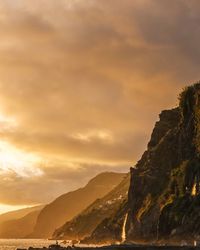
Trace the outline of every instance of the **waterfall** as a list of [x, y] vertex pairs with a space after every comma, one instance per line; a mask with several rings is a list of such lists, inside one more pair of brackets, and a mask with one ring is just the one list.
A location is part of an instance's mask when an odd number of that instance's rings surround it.
[[197, 194], [197, 190], [196, 185], [197, 187], [196, 183], [195, 183], [192, 188], [192, 194], [191, 192], [192, 196], [196, 196]]
[[123, 224], [122, 231], [122, 235], [121, 236], [122, 242], [125, 242], [126, 240], [126, 224], [128, 216], [128, 213], [126, 213]]

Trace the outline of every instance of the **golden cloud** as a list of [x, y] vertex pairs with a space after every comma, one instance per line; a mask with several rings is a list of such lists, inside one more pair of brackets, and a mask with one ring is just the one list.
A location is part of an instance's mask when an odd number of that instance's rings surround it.
[[[14, 1], [6, 0], [0, 4], [0, 113], [4, 119], [0, 119], [1, 128], [0, 132], [2, 140], [7, 142], [19, 149], [41, 157], [42, 161], [47, 161], [49, 165], [45, 167], [39, 166], [44, 173], [39, 177], [32, 176], [28, 180], [18, 176], [16, 172], [9, 173], [7, 177], [15, 180], [16, 185], [2, 180], [0, 182], [1, 190], [7, 190], [5, 196], [0, 197], [0, 201], [17, 203], [32, 202], [26, 197], [33, 197], [35, 183], [39, 185], [48, 200], [59, 193], [77, 187], [81, 175], [85, 181], [100, 170], [111, 169], [128, 171], [129, 167], [139, 159], [145, 148], [153, 126], [160, 110], [174, 106], [179, 91], [187, 83], [199, 80], [199, 45], [200, 37], [199, 32], [200, 22], [199, 15], [200, 5], [198, 1], [175, 0], [169, 4], [168, 0], [161, 1], [157, 0], [103, 0], [99, 1], [83, 0], [54, 1], [50, 0], [31, 1], [19, 0]], [[46, 194], [49, 189], [48, 172], [56, 176], [65, 171], [66, 181], [61, 178], [59, 187], [50, 194]], [[34, 202], [38, 202], [45, 198], [35, 195]], [[75, 165], [73, 172], [69, 165]], [[15, 190], [17, 184], [19, 197]], [[24, 191], [25, 184], [28, 188]]]

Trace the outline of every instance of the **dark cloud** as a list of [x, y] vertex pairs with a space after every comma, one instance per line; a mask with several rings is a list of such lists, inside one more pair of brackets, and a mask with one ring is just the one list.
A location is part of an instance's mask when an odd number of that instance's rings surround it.
[[[48, 162], [46, 168], [37, 166], [43, 170], [43, 175], [25, 178], [14, 173], [4, 174], [5, 178], [11, 178], [13, 182], [0, 181], [0, 187], [6, 191], [4, 197], [0, 197], [3, 202], [7, 196], [7, 202], [32, 202], [27, 197], [35, 197], [33, 202], [39, 202], [44, 199], [44, 195], [34, 195], [34, 185], [43, 190], [47, 201], [62, 191], [77, 187], [81, 178], [83, 183], [96, 173], [106, 169], [127, 169], [139, 159], [145, 148], [154, 123], [158, 118], [158, 114], [163, 109], [175, 106], [178, 93], [182, 87], [199, 79], [199, 62], [200, 22], [199, 13], [200, 5], [198, 1], [176, 0], [172, 1], [164, 0], [100, 0], [67, 0], [54, 1], [50, 0], [32, 1], [18, 0], [14, 1], [6, 0], [0, 4], [0, 111], [8, 120], [2, 120], [1, 139], [5, 140], [22, 150], [36, 154]], [[46, 192], [52, 180], [59, 183], [51, 193]], [[19, 189], [14, 193], [16, 182]], [[60, 166], [59, 161], [65, 162]], [[71, 164], [77, 167], [70, 168]]]

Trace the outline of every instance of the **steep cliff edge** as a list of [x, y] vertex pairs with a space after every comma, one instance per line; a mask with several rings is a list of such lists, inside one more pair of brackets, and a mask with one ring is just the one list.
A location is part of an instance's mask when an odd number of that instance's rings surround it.
[[131, 169], [131, 179], [129, 191], [128, 208], [129, 206], [128, 218], [126, 226], [127, 239], [132, 240], [153, 240], [165, 237], [178, 238], [197, 238], [200, 231], [198, 226], [200, 223], [200, 199], [199, 192], [200, 170], [200, 84], [198, 83], [185, 89], [180, 96], [180, 103], [178, 108], [171, 110], [162, 112], [160, 116], [160, 120], [156, 125], [146, 151], [139, 162], [137, 163], [136, 167]]
[[184, 89], [179, 98], [180, 103], [178, 107], [171, 110], [166, 110], [161, 113], [153, 131], [147, 149], [134, 168], [131, 168], [131, 177], [128, 197], [128, 201], [123, 204], [113, 216], [103, 221], [93, 232], [88, 241], [96, 243], [104, 242], [129, 241], [153, 241], [165, 238], [176, 239], [199, 239], [200, 231], [200, 130], [200, 82]]

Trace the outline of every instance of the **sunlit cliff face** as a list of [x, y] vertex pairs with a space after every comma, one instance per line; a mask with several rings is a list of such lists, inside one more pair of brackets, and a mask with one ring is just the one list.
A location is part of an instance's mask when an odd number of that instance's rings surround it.
[[166, 0], [161, 1], [155, 0], [100, 0], [62, 0], [58, 1], [50, 0], [33, 1], [17, 0], [5, 0], [0, 2], [0, 167], [0, 203], [12, 205], [26, 205], [48, 202], [60, 194], [84, 184], [93, 176], [102, 171], [126, 171], [137, 161], [144, 150], [154, 123], [160, 110], [176, 105], [177, 95], [182, 87], [188, 83], [199, 80], [199, 30], [200, 24], [199, 15], [200, 5], [198, 1], [175, 0], [170, 2]]

